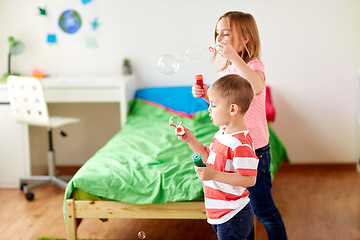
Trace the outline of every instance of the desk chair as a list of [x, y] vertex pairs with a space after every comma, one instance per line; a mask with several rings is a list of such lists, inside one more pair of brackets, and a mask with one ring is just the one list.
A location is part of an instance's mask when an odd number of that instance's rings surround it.
[[[56, 166], [53, 145], [52, 130], [69, 124], [79, 122], [79, 119], [73, 118], [49, 116], [48, 111], [47, 104], [45, 100], [42, 84], [37, 78], [16, 76], [9, 76], [7, 80], [7, 84], [10, 103], [12, 116], [17, 122], [30, 125], [47, 127], [49, 147], [47, 155], [48, 167], [48, 175], [42, 176], [32, 176], [20, 178], [20, 187], [22, 191], [24, 191], [26, 199], [32, 201], [35, 195], [28, 190], [47, 183], [52, 183], [60, 187], [65, 189], [67, 185], [67, 182], [57, 176], [55, 170]], [[66, 136], [66, 134], [61, 131], [62, 136]], [[31, 184], [27, 183], [34, 182]]]

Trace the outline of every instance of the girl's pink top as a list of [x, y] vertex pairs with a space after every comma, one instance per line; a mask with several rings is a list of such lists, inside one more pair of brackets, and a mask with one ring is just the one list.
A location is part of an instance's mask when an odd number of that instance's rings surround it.
[[[249, 108], [244, 117], [244, 121], [246, 126], [249, 131], [254, 143], [255, 149], [258, 149], [265, 146], [269, 143], [269, 134], [266, 117], [265, 104], [266, 91], [265, 87], [260, 94], [255, 96]], [[264, 65], [259, 59], [254, 59], [247, 64], [252, 70], [257, 71], [257, 70], [263, 72], [265, 76], [265, 70]], [[230, 74], [237, 74], [234, 66], [230, 65], [226, 68], [220, 72], [220, 77]]]

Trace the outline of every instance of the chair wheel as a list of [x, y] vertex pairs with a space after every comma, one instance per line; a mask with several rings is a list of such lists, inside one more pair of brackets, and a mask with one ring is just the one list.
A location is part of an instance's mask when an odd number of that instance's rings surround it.
[[30, 192], [27, 192], [25, 195], [25, 196], [28, 201], [32, 201], [34, 198], [34, 194]]
[[26, 183], [21, 183], [20, 186], [21, 191], [24, 191], [24, 187], [28, 184]]

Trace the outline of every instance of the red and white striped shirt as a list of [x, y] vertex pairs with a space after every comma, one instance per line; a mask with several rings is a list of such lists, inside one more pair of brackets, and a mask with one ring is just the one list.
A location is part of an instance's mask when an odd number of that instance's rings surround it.
[[[242, 131], [231, 134], [224, 134], [225, 128], [221, 128], [215, 135], [209, 148], [207, 148], [210, 154], [206, 162], [219, 171], [231, 173], [237, 173], [244, 175], [257, 176], [257, 171], [258, 159], [255, 154], [254, 147], [251, 137], [248, 131]], [[231, 185], [211, 180], [203, 181], [203, 185], [205, 198], [205, 205], [209, 224], [220, 224], [226, 222], [238, 213], [250, 201], [248, 190], [244, 187]]]

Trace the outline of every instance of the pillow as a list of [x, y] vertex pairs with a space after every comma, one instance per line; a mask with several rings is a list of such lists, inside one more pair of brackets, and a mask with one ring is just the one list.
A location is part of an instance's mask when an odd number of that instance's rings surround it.
[[202, 99], [194, 98], [192, 94], [192, 86], [179, 86], [175, 87], [155, 87], [143, 88], [136, 91], [135, 98], [141, 99], [145, 101], [150, 102], [157, 105], [160, 105], [171, 111], [184, 116], [189, 117], [196, 112], [208, 109], [208, 103]]
[[267, 121], [270, 122], [274, 122], [276, 113], [274, 105], [272, 104], [271, 89], [269, 86], [266, 86], [266, 98], [265, 103], [266, 113]]

